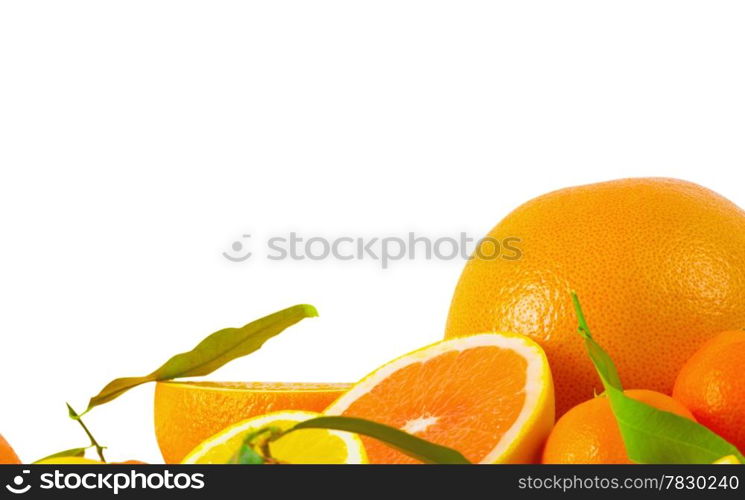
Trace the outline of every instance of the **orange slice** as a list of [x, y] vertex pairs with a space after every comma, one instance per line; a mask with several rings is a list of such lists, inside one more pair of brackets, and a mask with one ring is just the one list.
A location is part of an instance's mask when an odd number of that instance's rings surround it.
[[317, 383], [257, 382], [252, 383], [212, 382], [161, 382], [156, 385], [154, 413], [156, 435], [161, 452], [166, 463], [179, 463], [196, 446], [218, 432], [236, 423], [255, 416], [282, 410], [298, 410], [320, 412], [349, 388], [349, 384]]
[[[554, 399], [552, 378], [544, 352], [537, 344], [525, 336], [502, 333], [467, 336], [437, 343], [405, 355], [381, 367], [360, 381], [326, 410], [325, 414], [360, 417], [392, 426], [433, 442], [456, 449], [474, 463], [524, 463], [537, 461], [543, 444], [554, 422]], [[413, 459], [375, 440], [363, 437], [370, 463], [417, 463]]]

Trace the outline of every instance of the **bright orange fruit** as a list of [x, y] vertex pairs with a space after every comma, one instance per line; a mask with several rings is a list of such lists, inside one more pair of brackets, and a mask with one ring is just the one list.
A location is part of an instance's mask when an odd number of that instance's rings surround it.
[[724, 332], [710, 340], [695, 353], [682, 368], [675, 383], [673, 397], [688, 407], [700, 422], [736, 446], [741, 452], [745, 453], [745, 378], [742, 373], [745, 368], [745, 331], [737, 330]]
[[284, 383], [262, 382], [258, 383], [162, 382], [156, 385], [154, 414], [156, 435], [160, 449], [166, 463], [179, 463], [195, 447], [206, 439], [227, 427], [250, 417], [281, 410], [300, 410], [320, 412], [349, 388], [349, 384], [313, 383]]
[[[389, 425], [436, 443], [456, 449], [472, 462], [487, 463], [530, 462], [538, 459], [541, 447], [554, 422], [553, 386], [547, 360], [541, 348], [527, 337], [511, 334], [483, 334], [440, 342], [405, 355], [381, 367], [360, 381], [326, 410], [326, 414], [359, 417]], [[362, 436], [370, 463], [417, 463], [413, 459], [375, 440]]]
[[16, 454], [13, 449], [5, 439], [0, 434], [0, 464], [20, 464], [21, 462]]
[[670, 394], [676, 375], [684, 363], [705, 341], [721, 331], [745, 326], [745, 212], [730, 201], [696, 184], [672, 179], [635, 178], [569, 188], [542, 195], [515, 209], [487, 235], [501, 243], [507, 238], [520, 238], [506, 243], [520, 249], [519, 259], [513, 250], [505, 251], [504, 258], [488, 259], [494, 252], [493, 240], [481, 243], [481, 257], [468, 261], [455, 291], [446, 328], [446, 338], [486, 331], [512, 331], [530, 336], [545, 349], [554, 374], [558, 414], [602, 391], [593, 367], [577, 334], [577, 322], [568, 291], [577, 291], [596, 338], [617, 364], [622, 380], [631, 387], [643, 387]]
[[[632, 463], [628, 458], [621, 434], [607, 397], [598, 396], [576, 406], [568, 411], [558, 420], [545, 445], [542, 462], [552, 464], [625, 464]], [[681, 404], [670, 397], [655, 391], [643, 390], [625, 390], [625, 395], [665, 411], [671, 412], [690, 419], [695, 420], [690, 412]]]

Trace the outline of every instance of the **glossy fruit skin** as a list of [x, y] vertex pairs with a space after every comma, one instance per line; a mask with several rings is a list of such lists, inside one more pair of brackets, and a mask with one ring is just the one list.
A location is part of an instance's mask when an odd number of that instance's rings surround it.
[[275, 411], [286, 410], [300, 410], [321, 412], [348, 388], [349, 384], [237, 383], [211, 383], [161, 382], [156, 385], [154, 411], [155, 431], [160, 449], [166, 463], [178, 463], [201, 442], [225, 428], [242, 420]]
[[[576, 406], [565, 413], [556, 424], [544, 446], [542, 462], [548, 464], [628, 464], [632, 463], [628, 458], [621, 434], [611, 408], [609, 400], [604, 396], [599, 396]], [[683, 405], [666, 395], [654, 391], [644, 390], [626, 390], [625, 395], [660, 409], [694, 420], [693, 416]]]
[[673, 397], [689, 408], [698, 421], [735, 445], [741, 452], [745, 452], [745, 331], [737, 330], [724, 332], [712, 339], [699, 349], [687, 362], [680, 371], [673, 390]]
[[0, 464], [20, 464], [21, 462], [16, 454], [13, 449], [5, 439], [0, 434]]
[[[603, 390], [577, 333], [577, 322], [570, 299], [570, 290], [576, 290], [595, 338], [611, 355], [626, 386], [643, 387], [670, 394], [676, 375], [686, 360], [707, 340], [722, 330], [745, 327], [745, 212], [721, 196], [698, 185], [674, 179], [638, 178], [567, 188], [538, 197], [515, 209], [487, 235], [493, 239], [518, 238], [519, 260], [472, 258], [466, 265], [454, 293], [446, 328], [446, 338], [487, 331], [512, 331], [530, 336], [545, 349], [554, 374], [558, 415]], [[493, 245], [484, 243], [483, 255], [493, 254]]]

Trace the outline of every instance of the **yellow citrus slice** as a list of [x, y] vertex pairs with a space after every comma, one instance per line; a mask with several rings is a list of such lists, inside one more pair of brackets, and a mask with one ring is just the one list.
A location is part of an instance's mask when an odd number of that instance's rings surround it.
[[[543, 350], [526, 336], [502, 333], [475, 335], [443, 341], [415, 351], [390, 362], [368, 375], [332, 404], [324, 413], [364, 418], [392, 426], [433, 442], [456, 449], [474, 463], [520, 463], [537, 461], [543, 444], [554, 422], [554, 397], [551, 373]], [[413, 459], [373, 439], [362, 437], [371, 463], [416, 463]]]
[[175, 382], [159, 382], [156, 386], [154, 408], [155, 432], [161, 452], [166, 463], [178, 463], [198, 444], [226, 427], [251, 417], [282, 410], [296, 410], [320, 412], [349, 388], [350, 384], [270, 382]]
[[[284, 436], [269, 444], [272, 457], [281, 463], [294, 464], [358, 464], [367, 463], [366, 453], [361, 439], [355, 434], [339, 431], [320, 429], [302, 429]], [[250, 433], [269, 426], [276, 427], [285, 430], [300, 422], [320, 416], [318, 413], [301, 411], [282, 411], [250, 418], [227, 428], [204, 441], [185, 457], [182, 464], [227, 464], [241, 446], [246, 436]]]
[[741, 463], [735, 455], [729, 455], [721, 458], [712, 463], [714, 464], [739, 464]]

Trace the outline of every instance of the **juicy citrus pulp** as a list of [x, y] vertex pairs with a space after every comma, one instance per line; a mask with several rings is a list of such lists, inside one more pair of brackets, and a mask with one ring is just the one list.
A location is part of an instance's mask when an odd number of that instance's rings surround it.
[[166, 463], [179, 463], [195, 446], [226, 427], [251, 417], [281, 410], [297, 410], [320, 412], [348, 388], [349, 384], [260, 382], [251, 383], [211, 382], [161, 382], [156, 385], [154, 409], [155, 430], [160, 449]]
[[[541, 447], [553, 424], [554, 414], [553, 384], [547, 361], [542, 349], [527, 337], [504, 333], [475, 335], [437, 343], [405, 355], [381, 367], [363, 379], [331, 405], [324, 413], [364, 418], [395, 427], [430, 441], [456, 449], [473, 462], [491, 463], [506, 462], [529, 462], [537, 459]], [[371, 463], [415, 463], [413, 459], [377, 441], [362, 436]]]
[[[357, 435], [345, 432], [322, 429], [302, 429], [283, 436], [270, 444], [271, 457], [282, 463], [293, 464], [359, 464], [367, 462], [365, 450], [361, 440]], [[320, 416], [318, 413], [299, 411], [282, 411], [254, 417], [235, 424], [227, 428], [204, 441], [185, 457], [182, 464], [227, 464], [239, 449], [248, 434], [269, 426], [285, 430], [300, 422]]]

